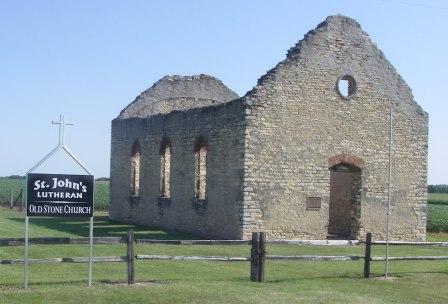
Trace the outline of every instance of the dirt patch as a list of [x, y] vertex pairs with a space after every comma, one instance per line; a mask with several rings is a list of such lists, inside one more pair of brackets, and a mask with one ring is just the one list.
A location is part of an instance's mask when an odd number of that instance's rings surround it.
[[397, 277], [389, 276], [387, 277], [383, 276], [380, 276], [376, 277], [372, 278], [372, 279], [380, 281], [396, 281], [400, 279]]

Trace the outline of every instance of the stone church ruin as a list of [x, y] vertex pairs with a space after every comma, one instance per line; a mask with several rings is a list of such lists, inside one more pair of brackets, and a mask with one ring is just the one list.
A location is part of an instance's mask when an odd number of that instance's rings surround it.
[[368, 230], [378, 239], [384, 239], [388, 190], [389, 111], [393, 107], [394, 115], [392, 162], [393, 172], [390, 232], [391, 239], [424, 240], [426, 232], [427, 167], [428, 116], [414, 100], [409, 87], [356, 21], [337, 14], [326, 19], [287, 52], [286, 58], [260, 78], [253, 89], [241, 98], [217, 79], [208, 75], [188, 76], [166, 76], [142, 93], [112, 121], [111, 164], [111, 194], [110, 217], [117, 221], [192, 233], [214, 239], [248, 239], [252, 231], [266, 231], [269, 238], [299, 239], [362, 238]]

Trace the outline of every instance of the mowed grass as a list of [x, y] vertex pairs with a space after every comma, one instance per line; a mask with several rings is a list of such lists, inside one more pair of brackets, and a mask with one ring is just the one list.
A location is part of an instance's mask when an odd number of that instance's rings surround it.
[[[13, 201], [16, 202], [15, 206], [19, 206], [21, 203], [21, 199], [20, 195], [22, 188], [24, 192], [26, 180], [24, 179], [11, 179], [0, 177], [0, 206], [9, 206], [11, 198], [11, 189], [13, 196]], [[95, 181], [94, 198], [95, 210], [107, 210], [109, 202], [109, 181]]]
[[[30, 290], [22, 291], [23, 266], [0, 265], [0, 303], [235, 303], [448, 303], [448, 261], [401, 262], [393, 260], [390, 264], [390, 275], [395, 276], [394, 280], [368, 279], [362, 278], [363, 264], [363, 260], [346, 262], [278, 262], [268, 261], [266, 267], [266, 282], [261, 284], [249, 282], [249, 262], [137, 261], [135, 265], [137, 285], [128, 287], [124, 284], [126, 277], [126, 263], [99, 263], [94, 265], [94, 287], [86, 288], [87, 264], [31, 264], [30, 269]], [[246, 245], [212, 246], [138, 245], [136, 249], [136, 254], [201, 255], [248, 256], [251, 249]], [[88, 236], [88, 221], [80, 219], [30, 218], [30, 236]], [[138, 238], [189, 239], [194, 237], [187, 234], [165, 232], [158, 230], [121, 224], [109, 221], [104, 213], [95, 217], [95, 236], [123, 236], [131, 228], [135, 230]], [[328, 246], [324, 247], [306, 246], [267, 245], [268, 254], [296, 255], [303, 254], [328, 255], [363, 255], [364, 246]], [[30, 249], [30, 258], [88, 256], [88, 245], [32, 245]], [[23, 214], [0, 208], [0, 237], [23, 237]], [[411, 247], [400, 246], [391, 248], [391, 255], [448, 255], [448, 249], [441, 247]], [[122, 245], [94, 245], [94, 256], [115, 255], [125, 255], [126, 247]], [[23, 247], [0, 247], [0, 259], [23, 258]], [[373, 277], [383, 274], [384, 262], [372, 262]], [[373, 246], [373, 256], [384, 255], [384, 246]], [[442, 234], [433, 234], [432, 241], [447, 237]]]

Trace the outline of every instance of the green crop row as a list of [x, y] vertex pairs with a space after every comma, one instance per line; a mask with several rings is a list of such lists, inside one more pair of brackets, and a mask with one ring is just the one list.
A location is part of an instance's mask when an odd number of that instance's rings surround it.
[[[444, 193], [429, 193], [428, 200], [428, 220], [427, 229], [431, 232], [438, 232], [443, 231], [448, 232], [448, 194]], [[10, 206], [11, 190], [13, 191], [13, 199], [15, 202], [15, 206], [19, 206], [21, 203], [21, 189], [24, 189], [25, 183], [25, 179], [16, 179], [0, 178], [0, 206]], [[109, 181], [95, 181], [95, 210], [107, 210], [109, 202]]]
[[428, 204], [427, 215], [427, 231], [430, 232], [448, 232], [448, 205], [444, 205]]

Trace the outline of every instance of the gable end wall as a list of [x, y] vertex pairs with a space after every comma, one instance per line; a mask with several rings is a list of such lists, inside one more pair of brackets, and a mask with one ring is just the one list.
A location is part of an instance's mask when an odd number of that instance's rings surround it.
[[[366, 232], [371, 231], [376, 239], [384, 239], [387, 195], [389, 119], [389, 106], [394, 107], [393, 186], [390, 230], [392, 239], [415, 240], [424, 240], [426, 232], [427, 165], [428, 116], [414, 101], [410, 90], [383, 55], [371, 42], [369, 38], [352, 19], [337, 17], [308, 34], [305, 39], [289, 52], [288, 57], [260, 79], [259, 84], [244, 97], [248, 106], [246, 111], [245, 170], [244, 192], [245, 208], [244, 236], [249, 239], [251, 231], [264, 230], [272, 238], [307, 239], [326, 239], [328, 230], [330, 191], [329, 159], [338, 155], [349, 155], [364, 162], [361, 178], [359, 238], [363, 238]], [[357, 83], [357, 94], [348, 100], [341, 97], [336, 90], [337, 79], [346, 74], [352, 75]], [[306, 210], [307, 197], [322, 197], [322, 207], [318, 210]]]

